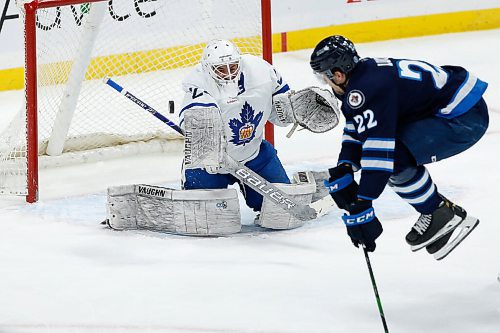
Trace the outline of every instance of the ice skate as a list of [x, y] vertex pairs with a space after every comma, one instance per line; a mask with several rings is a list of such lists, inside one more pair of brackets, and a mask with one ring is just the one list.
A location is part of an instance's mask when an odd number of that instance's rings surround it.
[[436, 260], [440, 260], [444, 258], [456, 248], [474, 229], [479, 223], [478, 219], [469, 215], [467, 215], [465, 219], [451, 232], [447, 234], [433, 243], [429, 244], [426, 248], [427, 252], [433, 255]]
[[444, 197], [443, 201], [437, 209], [432, 214], [422, 214], [411, 230], [406, 236], [406, 241], [411, 246], [411, 251], [416, 251], [426, 247], [428, 252], [435, 255], [433, 256], [438, 260], [442, 259], [452, 251], [474, 228], [479, 223], [478, 219], [467, 215], [466, 211], [459, 206], [454, 204]]

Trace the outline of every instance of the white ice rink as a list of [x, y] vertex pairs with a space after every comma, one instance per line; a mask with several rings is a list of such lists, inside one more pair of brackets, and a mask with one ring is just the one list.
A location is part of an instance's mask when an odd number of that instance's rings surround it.
[[[105, 217], [105, 191], [108, 186], [129, 183], [159, 184], [179, 188], [181, 154], [167, 156], [156, 155], [102, 162], [83, 166], [44, 170], [40, 174], [41, 201], [29, 206], [20, 198], [0, 198], [0, 333], [39, 332], [55, 333], [94, 332], [128, 333], [171, 332], [348, 333], [384, 332], [382, 326], [362, 250], [352, 247], [337, 210], [296, 230], [264, 233], [252, 226], [254, 213], [242, 205], [243, 234], [225, 238], [194, 238], [147, 232], [117, 232], [105, 229], [97, 223]], [[490, 128], [479, 143], [460, 155], [428, 166], [439, 191], [482, 220], [477, 229], [447, 258], [439, 263], [424, 251], [412, 253], [403, 239], [419, 215], [388, 189], [375, 204], [376, 212], [385, 229], [371, 258], [389, 330], [400, 333], [500, 333], [500, 284], [497, 277], [500, 272], [500, 215], [498, 211], [500, 196], [500, 30], [492, 30], [357, 45], [361, 56], [384, 56], [422, 59], [438, 65], [461, 64], [490, 85], [485, 96], [490, 112]], [[280, 156], [290, 174], [300, 170], [322, 170], [335, 164], [340, 145], [341, 130], [341, 125], [329, 133], [320, 135], [301, 131], [286, 139], [286, 130], [277, 129], [276, 142]], [[315, 83], [308, 64], [310, 50], [274, 55], [274, 62], [292, 88], [299, 89]], [[0, 92], [0, 122], [4, 123], [20, 107], [22, 92]]]

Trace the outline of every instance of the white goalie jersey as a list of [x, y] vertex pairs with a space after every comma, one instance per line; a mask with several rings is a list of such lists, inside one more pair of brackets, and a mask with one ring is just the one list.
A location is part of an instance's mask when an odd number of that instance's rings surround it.
[[274, 67], [262, 59], [251, 55], [241, 55], [241, 73], [237, 84], [217, 84], [208, 73], [204, 72], [201, 65], [197, 65], [193, 71], [189, 74], [183, 82], [183, 88], [186, 92], [180, 113], [180, 124], [183, 128], [184, 118], [184, 112], [189, 109], [209, 108], [220, 111], [224, 133], [227, 139], [227, 152], [234, 160], [244, 163], [258, 156], [260, 145], [262, 141], [265, 123], [269, 121], [283, 127], [273, 107], [272, 100], [273, 96], [286, 92], [289, 88]]

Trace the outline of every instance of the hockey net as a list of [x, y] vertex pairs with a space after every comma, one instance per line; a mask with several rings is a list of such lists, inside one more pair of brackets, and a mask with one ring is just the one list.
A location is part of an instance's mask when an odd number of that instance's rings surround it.
[[[93, 0], [82, 2], [75, 0], [35, 0], [31, 1], [18, 1], [25, 23], [26, 59], [26, 105], [0, 135], [0, 193], [26, 195], [29, 202], [36, 201], [38, 196], [38, 169], [54, 164], [58, 165], [92, 160], [92, 156], [102, 159], [130, 150], [135, 154], [139, 152], [162, 151], [181, 146], [181, 136], [103, 83], [104, 77], [110, 77], [173, 121], [178, 122], [178, 108], [182, 100], [181, 81], [190, 69], [198, 63], [205, 43], [214, 38], [230, 39], [244, 52], [262, 56], [265, 51], [262, 33], [271, 22], [268, 18], [262, 19], [263, 6], [269, 6], [269, 0], [182, 0]], [[170, 113], [173, 104], [176, 113]]]

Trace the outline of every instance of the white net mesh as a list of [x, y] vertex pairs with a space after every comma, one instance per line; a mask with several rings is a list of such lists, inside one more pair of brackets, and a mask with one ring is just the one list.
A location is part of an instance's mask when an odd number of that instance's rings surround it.
[[[38, 125], [39, 155], [46, 156], [49, 139], [54, 128], [58, 134], [63, 133], [64, 142], [62, 152], [73, 159], [81, 152], [109, 147], [118, 147], [135, 142], [169, 141], [180, 138], [177, 133], [103, 83], [103, 77], [110, 77], [173, 121], [178, 123], [178, 110], [173, 114], [169, 114], [169, 101], [174, 101], [176, 108], [181, 104], [183, 94], [180, 83], [191, 67], [198, 63], [205, 43], [211, 39], [218, 38], [230, 39], [238, 45], [243, 53], [262, 55], [260, 0], [114, 0], [101, 3], [103, 18], [99, 19], [98, 4], [85, 4], [37, 10], [37, 37]], [[24, 109], [0, 135], [0, 193], [26, 194], [26, 113]], [[70, 120], [67, 132], [54, 123], [61, 107]], [[52, 159], [44, 156], [41, 161]]]

